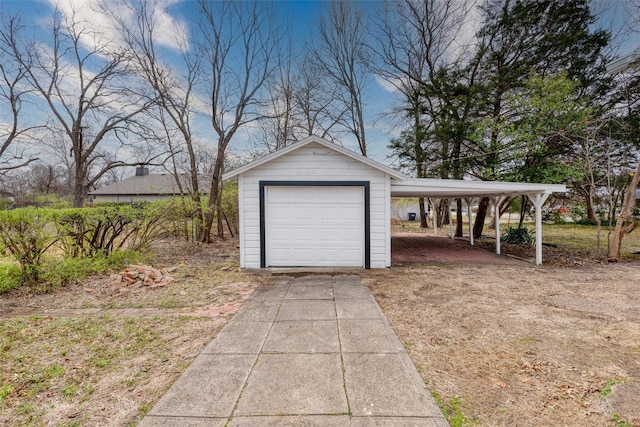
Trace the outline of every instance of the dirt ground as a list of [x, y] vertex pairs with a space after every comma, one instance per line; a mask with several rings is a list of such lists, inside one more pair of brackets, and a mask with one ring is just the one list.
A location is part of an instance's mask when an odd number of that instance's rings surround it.
[[[459, 425], [508, 426], [640, 426], [640, 262], [608, 264], [596, 259], [578, 259], [575, 253], [563, 253], [555, 248], [545, 248], [546, 264], [538, 267], [511, 257], [504, 257], [498, 262], [492, 259], [493, 255], [478, 248], [469, 248], [468, 242], [402, 233], [394, 240], [393, 269], [386, 271], [372, 271], [363, 277], [430, 389], [445, 403], [454, 401], [467, 419]], [[519, 249], [518, 258], [530, 259], [530, 250]], [[421, 258], [429, 257], [430, 262], [415, 262]]]
[[[363, 271], [360, 278], [370, 288], [431, 391], [437, 393], [442, 404], [460, 409], [459, 425], [508, 426], [640, 426], [640, 263], [629, 262], [614, 264], [575, 260], [574, 255], [548, 254], [547, 264], [540, 267], [511, 258], [504, 263], [468, 261], [459, 262], [466, 246], [460, 241], [455, 262], [443, 258], [438, 262], [395, 261], [393, 269]], [[20, 306], [78, 309], [161, 308], [171, 313], [149, 319], [101, 317], [72, 320], [34, 316], [1, 319], [0, 425], [133, 425], [155, 402], [221, 328], [264, 277], [238, 271], [236, 242], [197, 246], [168, 241], [158, 246], [154, 266], [177, 266], [176, 282], [163, 289], [124, 292], [108, 287], [108, 277], [97, 277], [41, 296], [22, 291], [0, 296], [0, 312]], [[3, 386], [8, 383], [16, 386], [3, 396]], [[441, 244], [444, 255], [448, 246], [448, 242]], [[478, 248], [478, 256], [489, 256]]]

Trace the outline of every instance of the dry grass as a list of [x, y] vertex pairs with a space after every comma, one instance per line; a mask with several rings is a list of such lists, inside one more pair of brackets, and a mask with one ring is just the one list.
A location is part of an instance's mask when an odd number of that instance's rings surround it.
[[207, 343], [211, 341], [230, 318], [230, 314], [217, 315], [216, 307], [237, 309], [249, 292], [264, 279], [259, 275], [249, 275], [238, 271], [236, 242], [199, 246], [170, 241], [156, 248], [156, 267], [174, 266], [179, 269], [172, 275], [178, 280], [164, 288], [151, 290], [147, 288], [126, 292], [112, 286], [108, 277], [95, 277], [78, 284], [60, 288], [49, 294], [33, 294], [24, 289], [0, 295], [0, 309], [21, 306], [37, 307], [41, 309], [130, 308], [172, 308], [171, 312], [151, 318], [100, 316], [80, 313], [77, 318], [21, 317], [0, 319], [0, 425], [15, 426], [134, 426], [181, 374]]
[[164, 316], [151, 319], [116, 319], [107, 317], [66, 319], [40, 317], [5, 319], [0, 323], [0, 385], [6, 392], [5, 398], [0, 400], [0, 424], [15, 426], [25, 425], [84, 426], [96, 425], [107, 426], [135, 425], [142, 415], [151, 408], [172, 383], [222, 327], [226, 320], [222, 318]]
[[[363, 276], [430, 389], [438, 394], [442, 403], [456, 402], [465, 416], [453, 421], [451, 425], [516, 426], [619, 426], [640, 425], [640, 419], [624, 419], [604, 396], [612, 383], [640, 383], [640, 296], [637, 287], [640, 282], [640, 265], [632, 253], [640, 248], [640, 237], [637, 232], [624, 237], [625, 262], [610, 264], [595, 251], [596, 227], [562, 226], [544, 226], [544, 242], [554, 244], [544, 248], [544, 266], [411, 264], [385, 271], [373, 271]], [[532, 249], [507, 245], [502, 249], [524, 258], [533, 259]], [[414, 223], [396, 225], [400, 230], [421, 232]], [[488, 239], [481, 243], [492, 249], [493, 241]], [[640, 407], [640, 398], [636, 397], [635, 407]]]

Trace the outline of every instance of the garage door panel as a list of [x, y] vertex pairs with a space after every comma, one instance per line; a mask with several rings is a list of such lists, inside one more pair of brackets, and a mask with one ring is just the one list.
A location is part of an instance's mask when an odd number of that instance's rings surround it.
[[364, 192], [362, 187], [283, 187], [275, 186], [266, 188], [266, 246], [265, 244], [267, 266], [364, 266]]
[[343, 242], [360, 242], [362, 239], [362, 230], [358, 229], [342, 229], [340, 233], [339, 240]]
[[358, 261], [361, 255], [360, 251], [344, 250], [345, 251], [341, 251], [341, 254], [342, 258], [346, 265], [348, 265], [353, 262], [355, 262], [354, 263]]

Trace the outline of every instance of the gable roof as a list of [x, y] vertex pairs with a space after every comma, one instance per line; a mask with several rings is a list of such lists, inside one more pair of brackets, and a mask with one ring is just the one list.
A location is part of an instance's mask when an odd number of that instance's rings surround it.
[[[134, 176], [90, 192], [89, 195], [101, 195], [105, 196], [110, 195], [155, 195], [168, 196], [179, 195], [180, 191], [177, 184], [174, 176], [170, 174], [150, 174], [141, 176]], [[191, 187], [189, 178], [185, 175], [181, 175], [181, 181], [185, 191]], [[208, 181], [199, 176], [199, 181], [201, 184], [201, 191], [208, 192]]]
[[405, 175], [387, 166], [359, 154], [331, 142], [316, 136], [310, 136], [304, 139], [275, 152], [266, 155], [241, 167], [235, 169], [223, 175], [223, 180], [228, 180], [236, 177], [241, 174], [305, 146], [311, 143], [316, 143], [346, 156], [354, 160], [358, 161], [387, 174], [394, 178], [401, 179], [406, 179]]

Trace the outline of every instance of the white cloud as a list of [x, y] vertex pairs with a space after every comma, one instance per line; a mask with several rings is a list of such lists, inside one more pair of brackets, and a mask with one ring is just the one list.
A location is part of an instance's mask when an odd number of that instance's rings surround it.
[[[57, 7], [65, 16], [70, 17], [75, 14], [75, 20], [81, 25], [84, 32], [80, 42], [88, 49], [93, 51], [98, 46], [110, 43], [117, 43], [120, 37], [117, 30], [113, 24], [112, 18], [103, 10], [107, 9], [113, 13], [117, 13], [120, 19], [134, 26], [135, 18], [133, 10], [128, 3], [123, 3], [107, 0], [45, 0], [53, 7]], [[188, 32], [185, 23], [167, 13], [167, 9], [179, 0], [157, 0], [155, 11], [156, 25], [155, 29], [156, 43], [177, 51], [182, 46], [187, 46]]]
[[464, 14], [464, 19], [455, 35], [455, 41], [450, 45], [447, 53], [450, 60], [455, 60], [459, 58], [464, 57], [470, 53], [470, 49], [474, 47], [476, 40], [476, 35], [481, 26], [482, 14], [481, 7], [485, 2], [481, 0], [470, 2], [466, 0], [460, 0], [460, 7], [469, 8]]
[[160, 7], [156, 10], [157, 26], [156, 36], [157, 38], [156, 42], [164, 46], [177, 50], [183, 46], [187, 46], [188, 38], [188, 31], [186, 23], [175, 18], [167, 13], [167, 9], [174, 4], [178, 2], [174, 0], [168, 0], [159, 2]]
[[397, 88], [400, 83], [399, 78], [397, 84], [397, 85], [391, 82], [387, 79], [383, 78], [380, 76], [376, 75], [375, 80], [379, 87], [380, 87], [387, 92], [392, 93], [396, 93], [398, 92], [398, 88]]

